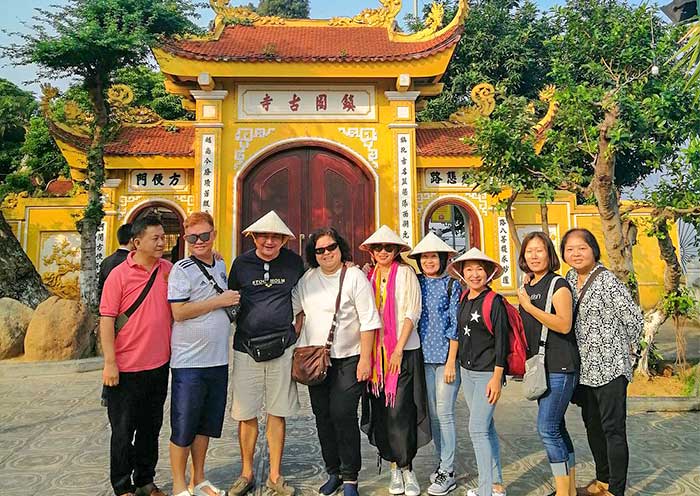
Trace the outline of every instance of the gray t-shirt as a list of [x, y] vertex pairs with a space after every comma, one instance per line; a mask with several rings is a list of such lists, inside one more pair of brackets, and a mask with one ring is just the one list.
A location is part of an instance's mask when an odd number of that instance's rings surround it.
[[[228, 364], [228, 343], [231, 326], [224, 309], [218, 309], [191, 319], [173, 323], [171, 342], [171, 368], [197, 368], [219, 366]], [[212, 298], [218, 294], [214, 288], [195, 263], [188, 257], [174, 264], [168, 280], [168, 299], [169, 303], [202, 301]], [[227, 289], [227, 276], [224, 262], [220, 260], [215, 262], [213, 267], [202, 264], [222, 289]]]

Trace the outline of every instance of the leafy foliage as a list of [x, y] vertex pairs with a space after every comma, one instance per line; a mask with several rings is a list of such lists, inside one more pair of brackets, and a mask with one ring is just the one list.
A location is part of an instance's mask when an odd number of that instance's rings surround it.
[[[489, 82], [505, 94], [535, 99], [539, 90], [545, 86], [549, 65], [544, 43], [552, 34], [550, 25], [531, 1], [515, 2], [511, 0], [477, 0], [470, 2], [470, 11], [465, 21], [463, 34], [443, 79], [446, 88], [441, 95], [429, 101], [425, 110], [417, 116], [423, 121], [444, 120], [460, 107], [470, 103], [469, 94], [473, 86], [482, 82]], [[456, 11], [456, 0], [447, 0], [445, 11], [446, 19], [451, 19]], [[409, 28], [415, 29], [420, 26], [411, 26], [409, 21]]]
[[275, 16], [298, 19], [303, 18], [308, 18], [310, 13], [309, 0], [260, 0], [256, 9], [255, 10], [259, 15], [266, 16]]
[[38, 106], [32, 94], [19, 88], [10, 81], [0, 78], [0, 179], [20, 167], [22, 156], [21, 146], [24, 141], [27, 127], [32, 116], [36, 113]]

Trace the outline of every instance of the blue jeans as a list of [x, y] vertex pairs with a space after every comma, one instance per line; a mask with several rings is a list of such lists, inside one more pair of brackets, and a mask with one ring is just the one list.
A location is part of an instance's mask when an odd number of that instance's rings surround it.
[[425, 372], [429, 410], [433, 440], [440, 463], [439, 469], [448, 474], [454, 472], [454, 459], [456, 444], [456, 431], [454, 417], [455, 405], [461, 381], [460, 374], [456, 374], [455, 380], [449, 384], [444, 381], [444, 364], [431, 364], [425, 363]]
[[476, 458], [478, 473], [478, 496], [492, 496], [492, 484], [502, 484], [502, 477], [499, 442], [493, 417], [496, 405], [489, 404], [486, 394], [486, 386], [493, 375], [492, 371], [482, 372], [469, 370], [462, 368], [461, 371], [463, 392], [470, 412], [469, 421], [469, 431]]
[[548, 373], [548, 389], [544, 395], [538, 399], [539, 408], [538, 413], [537, 429], [545, 448], [553, 475], [558, 476], [566, 476], [575, 465], [574, 448], [565, 424], [565, 413], [578, 382], [578, 373]]

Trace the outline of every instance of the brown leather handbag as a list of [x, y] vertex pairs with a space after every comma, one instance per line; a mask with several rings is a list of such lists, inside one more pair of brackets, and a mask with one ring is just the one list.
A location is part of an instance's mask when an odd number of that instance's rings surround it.
[[295, 348], [293, 355], [292, 368], [292, 379], [299, 383], [309, 386], [317, 385], [324, 381], [327, 375], [328, 368], [331, 364], [330, 357], [330, 350], [332, 345], [337, 324], [337, 317], [340, 305], [343, 283], [347, 269], [344, 264], [341, 270], [338, 294], [336, 299], [335, 310], [328, 338], [325, 345], [305, 346]]

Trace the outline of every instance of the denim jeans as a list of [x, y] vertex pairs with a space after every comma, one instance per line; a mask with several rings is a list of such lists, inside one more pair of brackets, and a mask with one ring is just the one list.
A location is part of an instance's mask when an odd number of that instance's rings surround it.
[[565, 414], [569, 403], [578, 382], [578, 373], [548, 373], [548, 389], [543, 396], [538, 399], [539, 408], [538, 412], [537, 429], [545, 448], [553, 475], [558, 476], [567, 476], [574, 463], [574, 448], [565, 424]]
[[469, 370], [462, 368], [461, 372], [463, 392], [470, 412], [469, 421], [469, 431], [476, 458], [478, 473], [478, 496], [492, 496], [492, 484], [502, 484], [502, 477], [499, 442], [493, 418], [496, 405], [489, 404], [486, 394], [486, 387], [494, 373], [490, 371], [483, 372]]
[[461, 382], [460, 374], [456, 374], [455, 380], [449, 384], [444, 381], [444, 364], [431, 364], [425, 363], [425, 374], [432, 435], [435, 448], [440, 460], [440, 470], [451, 474], [454, 470], [454, 459], [456, 444], [456, 431], [454, 417], [455, 405]]

